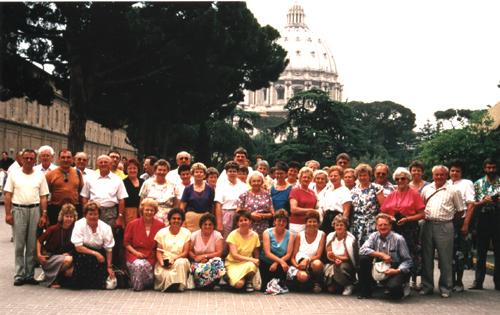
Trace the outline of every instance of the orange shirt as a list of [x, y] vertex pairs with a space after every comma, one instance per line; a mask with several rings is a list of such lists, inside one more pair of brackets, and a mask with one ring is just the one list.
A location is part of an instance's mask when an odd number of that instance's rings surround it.
[[62, 206], [63, 204], [68, 202], [74, 205], [79, 204], [79, 193], [83, 185], [83, 178], [81, 172], [78, 174], [75, 168], [70, 168], [66, 176], [60, 167], [59, 167], [55, 169], [46, 173], [46, 178], [48, 186], [50, 193], [50, 197], [49, 204]]

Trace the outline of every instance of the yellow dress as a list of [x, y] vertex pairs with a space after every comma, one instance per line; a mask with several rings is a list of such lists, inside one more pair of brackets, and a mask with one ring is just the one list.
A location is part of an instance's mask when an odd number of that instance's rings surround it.
[[[256, 273], [258, 269], [256, 265], [252, 262], [246, 261], [238, 261], [230, 254], [227, 256], [225, 265], [229, 279], [230, 285], [233, 286], [240, 280], [246, 276], [250, 272]], [[245, 239], [243, 238], [237, 229], [229, 234], [225, 242], [235, 245], [237, 249], [238, 254], [248, 257], [252, 257], [254, 249], [260, 247], [260, 243], [259, 238], [257, 233], [253, 231], [250, 231], [251, 235], [249, 238]]]
[[[163, 268], [157, 261], [154, 272], [154, 284], [155, 290], [164, 291], [173, 284], [180, 284], [187, 286], [188, 273], [190, 269], [190, 264], [188, 258], [178, 258], [170, 268]], [[162, 255], [162, 259], [168, 259], [172, 260], [172, 256], [177, 256], [181, 254], [185, 243], [189, 241], [191, 234], [188, 229], [181, 227], [180, 231], [175, 235], [170, 233], [169, 227], [165, 227], [158, 231], [155, 237], [155, 241], [159, 244], [164, 251]]]

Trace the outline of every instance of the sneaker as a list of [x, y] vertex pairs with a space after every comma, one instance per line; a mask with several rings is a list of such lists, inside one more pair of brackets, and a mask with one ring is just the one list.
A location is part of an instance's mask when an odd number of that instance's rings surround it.
[[459, 293], [464, 292], [464, 286], [462, 285], [455, 285], [453, 289], [453, 292], [455, 292]]
[[444, 298], [449, 298], [450, 297], [450, 293], [447, 293], [443, 292], [442, 294], [441, 292], [441, 297]]
[[320, 287], [319, 283], [314, 283], [313, 288], [313, 292], [316, 293], [320, 293], [322, 290], [321, 285]]
[[34, 285], [38, 285], [39, 283], [38, 281], [33, 278], [27, 278], [29, 279], [24, 279], [24, 281], [22, 281], [26, 284]]
[[410, 296], [411, 292], [411, 289], [409, 283], [405, 283], [403, 289], [403, 298], [405, 298], [409, 296]]
[[16, 286], [21, 286], [25, 284], [23, 280], [24, 279], [18, 278], [16, 280], [15, 278], [13, 285]]
[[345, 287], [342, 293], [343, 296], [348, 296], [352, 295], [354, 288], [353, 284]]
[[42, 271], [36, 278], [37, 281], [40, 282], [44, 281], [45, 279], [45, 273]]
[[282, 287], [281, 293], [289, 293], [289, 288], [285, 285], [283, 286]]
[[254, 288], [251, 282], [249, 280], [246, 284], [245, 289], [246, 292], [254, 292]]

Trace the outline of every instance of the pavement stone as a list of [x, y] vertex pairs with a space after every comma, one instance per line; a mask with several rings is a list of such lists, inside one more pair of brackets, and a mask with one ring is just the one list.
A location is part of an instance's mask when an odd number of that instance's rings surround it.
[[[371, 314], [375, 315], [406, 314], [448, 314], [452, 315], [465, 314], [469, 315], [490, 314], [500, 314], [500, 292], [493, 289], [492, 276], [487, 276], [483, 291], [467, 291], [454, 294], [448, 299], [442, 299], [437, 292], [431, 296], [420, 296], [415, 292], [407, 299], [400, 301], [393, 301], [381, 299], [358, 300], [354, 295], [349, 297], [335, 296], [325, 293], [318, 294], [306, 293], [290, 293], [282, 295], [271, 296], [256, 292], [252, 293], [187, 291], [180, 293], [162, 293], [153, 291], [135, 292], [128, 290], [86, 290], [78, 291], [66, 289], [55, 289], [26, 285], [18, 287], [13, 287], [14, 259], [13, 245], [10, 241], [10, 228], [4, 221], [4, 210], [3, 205], [0, 209], [0, 270], [0, 314], [96, 314], [100, 315], [115, 314], [144, 314], [183, 315], [188, 314], [205, 315], [231, 315], [235, 314], [252, 315], [264, 314], [269, 315], [296, 314]], [[474, 271], [466, 271], [464, 277], [466, 287], [472, 283]]]

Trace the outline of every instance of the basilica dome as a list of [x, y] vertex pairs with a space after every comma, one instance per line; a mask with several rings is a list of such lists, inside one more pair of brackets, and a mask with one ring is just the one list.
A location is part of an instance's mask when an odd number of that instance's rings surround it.
[[280, 30], [281, 38], [277, 41], [287, 52], [288, 65], [276, 82], [270, 83], [270, 87], [255, 91], [245, 91], [245, 99], [241, 106], [244, 110], [256, 112], [264, 116], [286, 116], [285, 106], [290, 98], [298, 92], [315, 88], [325, 91], [333, 101], [342, 101], [343, 85], [339, 82], [336, 64], [332, 54], [326, 42], [314, 34], [306, 24], [304, 11], [301, 5], [295, 4], [287, 11], [285, 27]]

